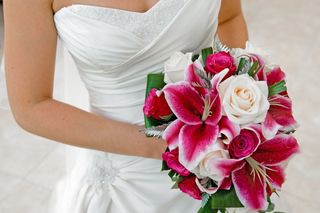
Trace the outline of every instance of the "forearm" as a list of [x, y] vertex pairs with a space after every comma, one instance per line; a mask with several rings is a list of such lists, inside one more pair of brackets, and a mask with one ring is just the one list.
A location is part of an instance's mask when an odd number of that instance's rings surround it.
[[148, 138], [140, 131], [138, 126], [122, 122], [116, 121], [81, 110], [73, 106], [52, 99], [53, 92], [56, 51], [58, 34], [56, 30], [52, 8], [52, 1], [46, 0], [34, 0], [30, 1], [13, 0], [5, 1], [4, 7], [5, 33], [4, 45], [6, 80], [9, 100], [12, 112], [18, 124], [26, 130], [37, 135], [70, 145], [127, 155], [140, 156], [152, 158], [160, 158], [161, 152], [165, 151], [166, 145], [162, 139]]
[[222, 43], [227, 45], [227, 46], [235, 48], [237, 47], [244, 48], [245, 44], [248, 39], [248, 32], [246, 23], [244, 17], [242, 13], [240, 13], [235, 16], [223, 22], [219, 23], [218, 30], [218, 34], [220, 39]]
[[161, 159], [160, 150], [165, 151], [166, 145], [164, 141], [156, 138], [147, 138], [143, 133], [139, 132], [139, 126], [134, 125], [105, 118], [82, 110], [72, 106], [52, 99], [49, 99], [38, 103], [31, 107], [17, 120], [21, 127], [30, 132], [62, 143], [86, 148], [93, 149], [120, 154], [152, 158]]

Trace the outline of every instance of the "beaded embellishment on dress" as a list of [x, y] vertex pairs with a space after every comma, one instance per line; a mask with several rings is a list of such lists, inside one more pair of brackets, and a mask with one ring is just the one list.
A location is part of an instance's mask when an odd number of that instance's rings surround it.
[[110, 8], [77, 4], [70, 8], [72, 12], [85, 17], [101, 21], [121, 28], [127, 31], [131, 32], [140, 38], [145, 41], [150, 41], [161, 32], [177, 13], [179, 9], [183, 7], [185, 0], [159, 0], [152, 8], [147, 11], [143, 13], [124, 10], [114, 8]]

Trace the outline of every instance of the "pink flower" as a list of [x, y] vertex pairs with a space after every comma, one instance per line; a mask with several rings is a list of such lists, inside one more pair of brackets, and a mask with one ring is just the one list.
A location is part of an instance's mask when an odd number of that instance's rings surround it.
[[178, 173], [182, 176], [188, 176], [190, 173], [190, 171], [189, 171], [179, 162], [178, 157], [178, 148], [175, 149], [171, 151], [167, 152], [166, 152], [162, 154], [162, 158], [166, 163], [168, 167], [172, 169]]
[[[262, 124], [262, 131], [265, 138], [269, 139], [275, 136], [279, 130], [287, 132], [294, 130], [298, 125], [296, 121], [293, 116], [291, 99], [289, 97], [287, 91], [282, 92], [282, 93], [269, 97], [270, 107], [267, 113], [265, 121]], [[270, 86], [281, 81], [285, 80], [285, 73], [278, 67], [277, 67], [267, 73], [259, 72], [257, 76], [258, 76], [259, 80], [266, 80], [269, 87]]]
[[190, 176], [185, 178], [180, 182], [179, 181], [178, 186], [181, 191], [189, 195], [195, 199], [200, 200], [202, 200], [201, 192], [198, 187], [195, 181], [196, 181], [196, 177], [194, 176]]
[[259, 144], [259, 139], [255, 132], [252, 131], [247, 129], [243, 129], [239, 132], [241, 133], [233, 139], [229, 145], [229, 153], [232, 158], [237, 159], [241, 159], [250, 156], [256, 149]]
[[243, 163], [241, 167], [232, 171], [232, 181], [238, 196], [243, 205], [248, 208], [254, 210], [259, 210], [267, 208], [267, 192], [270, 193], [281, 188], [281, 186], [285, 179], [283, 169], [281, 165], [293, 155], [298, 152], [299, 148], [297, 141], [292, 135], [282, 134], [277, 134], [274, 138], [267, 140], [263, 137], [260, 125], [252, 125], [243, 127], [239, 136], [234, 138], [230, 143], [229, 147], [230, 155], [236, 159]]
[[153, 117], [153, 118], [158, 120], [165, 119], [173, 113], [168, 105], [166, 100], [162, 92], [157, 90], [158, 89], [152, 88], [145, 102], [143, 109], [144, 114], [148, 117]]
[[[170, 150], [179, 147], [179, 162], [190, 171], [195, 168], [208, 152], [210, 152], [219, 134], [219, 126], [217, 125], [222, 116], [221, 111], [221, 104], [219, 95], [217, 91], [217, 85], [227, 72], [225, 71], [217, 75], [211, 80], [213, 89], [206, 92], [202, 90], [198, 91], [187, 81], [179, 82], [166, 85], [163, 89], [166, 99], [177, 119], [168, 126], [164, 132], [163, 139], [167, 141], [168, 146]], [[187, 74], [187, 79], [192, 82], [197, 82], [196, 75], [193, 73]], [[187, 70], [187, 72], [194, 72], [191, 65]]]
[[206, 60], [206, 64], [204, 68], [205, 70], [213, 75], [217, 74], [218, 73], [227, 68], [229, 69], [229, 71], [224, 78], [225, 79], [233, 75], [236, 70], [236, 65], [234, 64], [234, 60], [230, 53], [223, 51], [217, 53], [209, 55]]

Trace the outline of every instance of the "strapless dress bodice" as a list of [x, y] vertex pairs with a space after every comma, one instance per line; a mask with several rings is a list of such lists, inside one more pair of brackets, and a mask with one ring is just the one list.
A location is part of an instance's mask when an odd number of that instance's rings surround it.
[[188, 52], [192, 51], [196, 52], [212, 43], [217, 26], [217, 18], [220, 5], [220, 0], [160, 0], [151, 9], [144, 13], [88, 5], [76, 4], [62, 8], [54, 16], [57, 32], [63, 43], [70, 53], [74, 60], [82, 80], [89, 93], [90, 110], [95, 113], [115, 119], [137, 124], [143, 124], [143, 118], [142, 107], [144, 102], [146, 78], [147, 74], [162, 71], [164, 63], [174, 51]]
[[[138, 37], [142, 40], [146, 42], [151, 42], [154, 37], [159, 34], [162, 30], [170, 21], [179, 10], [183, 7], [185, 0], [160, 0], [152, 7], [148, 11], [144, 12], [137, 12], [114, 8], [107, 8], [99, 6], [86, 5], [80, 4], [75, 4], [62, 8], [62, 10], [69, 10], [74, 13], [80, 16], [99, 21], [103, 22], [107, 24], [115, 26], [133, 34]], [[56, 15], [62, 12], [63, 11], [58, 11]]]

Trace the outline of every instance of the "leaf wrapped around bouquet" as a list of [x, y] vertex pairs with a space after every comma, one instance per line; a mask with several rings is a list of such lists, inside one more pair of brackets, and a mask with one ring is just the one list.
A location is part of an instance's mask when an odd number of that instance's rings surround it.
[[217, 40], [214, 46], [205, 48], [199, 54], [175, 52], [165, 64], [163, 73], [148, 74], [144, 111], [145, 119], [145, 132], [147, 136], [162, 137], [167, 143], [167, 149], [162, 155], [163, 162], [161, 171], [168, 171], [168, 175], [174, 183], [172, 188], [178, 188], [195, 199], [203, 201], [199, 212], [224, 212], [230, 208], [244, 208], [261, 212], [273, 212], [274, 206], [270, 199], [271, 195], [280, 189], [285, 180], [284, 165], [290, 157], [299, 151], [298, 143], [292, 134], [298, 126], [292, 114], [292, 104], [287, 91], [285, 74], [280, 67], [271, 65], [262, 51], [256, 51], [248, 42], [246, 49], [231, 49], [223, 45]]

